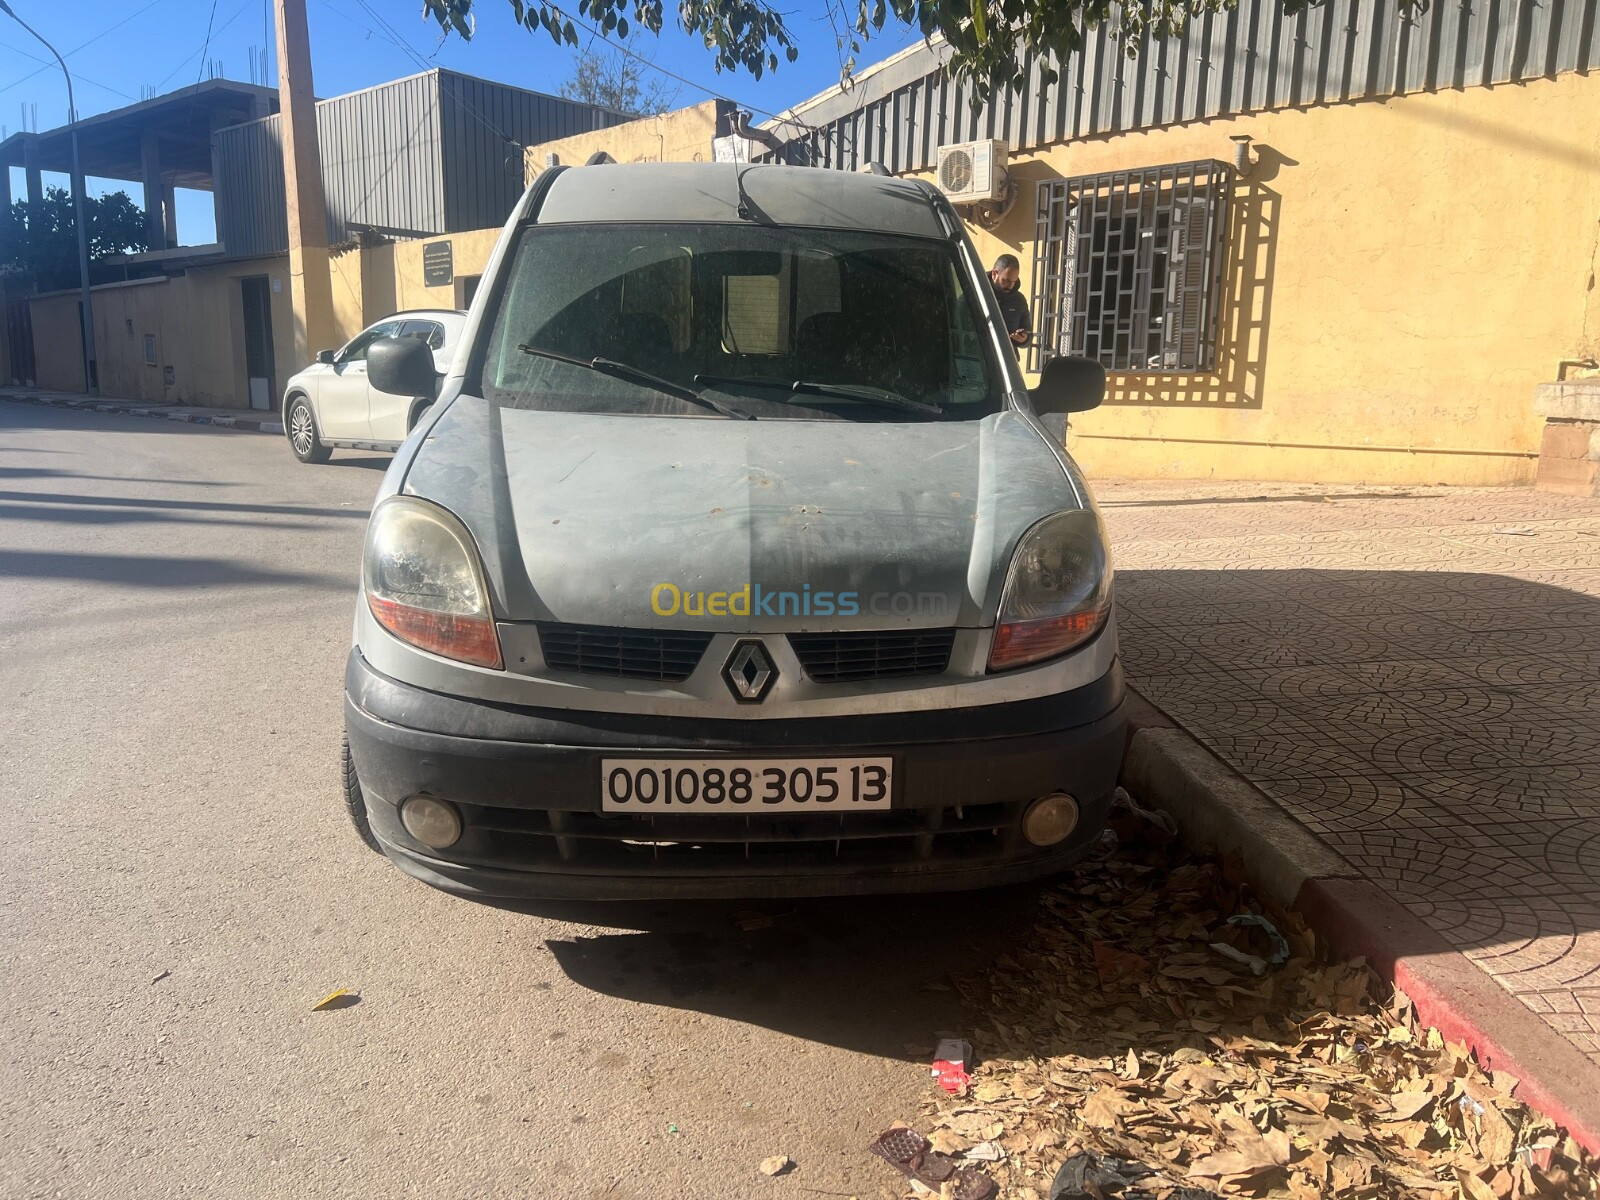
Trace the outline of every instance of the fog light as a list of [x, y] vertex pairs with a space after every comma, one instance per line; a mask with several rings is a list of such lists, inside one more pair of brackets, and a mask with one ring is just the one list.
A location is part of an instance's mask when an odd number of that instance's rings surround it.
[[1046, 847], [1055, 845], [1066, 839], [1076, 827], [1079, 817], [1079, 807], [1074, 798], [1064, 793], [1052, 793], [1036, 800], [1030, 805], [1023, 816], [1022, 829], [1027, 840], [1035, 846]]
[[425, 795], [413, 795], [403, 802], [400, 809], [403, 823], [408, 832], [419, 842], [434, 849], [447, 848], [458, 840], [462, 831], [462, 821], [453, 804]]

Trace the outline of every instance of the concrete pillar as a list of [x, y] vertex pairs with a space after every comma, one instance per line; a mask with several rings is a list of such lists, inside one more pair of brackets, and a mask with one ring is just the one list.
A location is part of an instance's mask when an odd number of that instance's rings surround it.
[[164, 234], [165, 246], [169, 248], [179, 245], [175, 199], [175, 186], [171, 184], [164, 184], [161, 193], [164, 218]]
[[146, 242], [149, 249], [158, 250], [166, 248], [165, 225], [163, 218], [163, 193], [158, 136], [154, 130], [147, 130], [142, 133], [140, 146], [144, 197]]
[[24, 142], [24, 164], [26, 179], [27, 197], [31, 206], [42, 204], [43, 194], [37, 139], [31, 137]]
[[325, 201], [319, 148], [305, 0], [275, 0], [288, 238], [291, 298], [294, 313], [295, 353], [297, 364], [309, 363], [319, 349], [334, 347], [337, 341], [332, 298]]
[[218, 145], [218, 132], [232, 123], [232, 118], [225, 112], [213, 110], [209, 119], [211, 177], [214, 214], [215, 241], [220, 244], [225, 243], [223, 213], [220, 201], [221, 191], [221, 158]]

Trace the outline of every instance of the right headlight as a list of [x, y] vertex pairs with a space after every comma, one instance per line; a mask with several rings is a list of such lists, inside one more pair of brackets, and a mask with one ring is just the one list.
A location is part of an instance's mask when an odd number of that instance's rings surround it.
[[1002, 596], [988, 664], [992, 672], [1039, 662], [1064, 653], [1097, 634], [1110, 614], [1113, 573], [1103, 528], [1095, 511], [1085, 509], [1054, 514], [1038, 522], [1023, 535], [1013, 556]]
[[375, 619], [394, 636], [415, 647], [450, 659], [495, 669], [503, 668], [502, 656], [490, 607], [488, 590], [472, 538], [460, 521], [440, 506], [403, 494], [383, 501], [374, 512], [367, 533], [363, 577], [366, 600]]

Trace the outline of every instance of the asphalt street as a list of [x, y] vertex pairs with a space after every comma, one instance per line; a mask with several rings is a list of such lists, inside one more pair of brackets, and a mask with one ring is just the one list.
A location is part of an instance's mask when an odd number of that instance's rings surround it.
[[[511, 911], [449, 897], [408, 879], [360, 844], [342, 812], [336, 780], [343, 677], [365, 517], [387, 459], [339, 454], [329, 466], [300, 466], [279, 437], [0, 402], [0, 768], [5, 858], [0, 877], [0, 1195], [31, 1196], [696, 1197], [877, 1196], [892, 1178], [865, 1146], [891, 1120], [913, 1118], [929, 1083], [920, 1048], [961, 1019], [939, 978], [1005, 952], [1032, 907], [1027, 891], [927, 899], [752, 905], [572, 905]], [[310, 1009], [336, 988], [358, 991], [360, 1003], [333, 1012]], [[799, 1170], [768, 1180], [755, 1167], [776, 1153], [791, 1156]], [[745, 909], [774, 918], [769, 928], [741, 929]]]

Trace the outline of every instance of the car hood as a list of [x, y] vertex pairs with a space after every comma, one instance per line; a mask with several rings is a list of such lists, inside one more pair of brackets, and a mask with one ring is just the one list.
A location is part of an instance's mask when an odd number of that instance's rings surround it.
[[[461, 395], [432, 426], [405, 476], [404, 489], [455, 511], [480, 544], [498, 618], [635, 627], [693, 627], [724, 631], [973, 626], [992, 623], [1011, 552], [1023, 531], [1049, 513], [1083, 506], [1089, 499], [1035, 425], [1013, 411], [974, 421], [890, 423], [670, 418], [518, 410]], [[748, 601], [717, 604], [700, 613], [699, 595], [738, 594], [748, 587]]]

